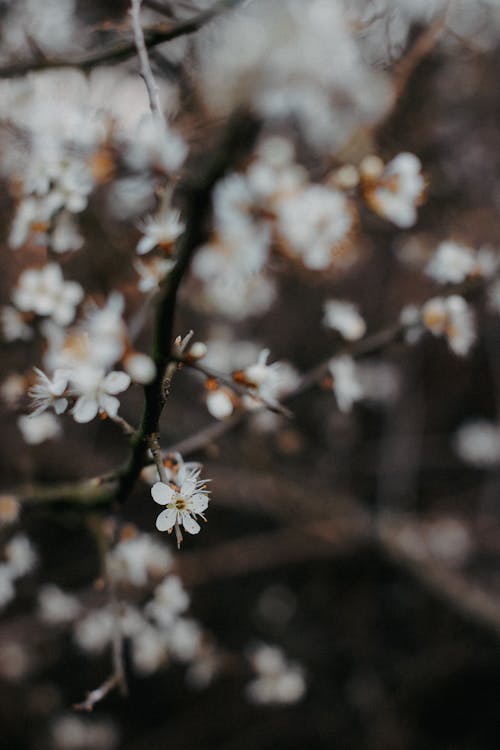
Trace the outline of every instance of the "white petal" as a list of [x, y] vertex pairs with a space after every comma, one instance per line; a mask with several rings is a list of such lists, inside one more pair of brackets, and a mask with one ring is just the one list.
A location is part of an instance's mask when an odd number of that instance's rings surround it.
[[116, 397], [105, 394], [102, 394], [99, 400], [99, 405], [106, 413], [112, 417], [117, 415], [120, 404], [119, 400]]
[[119, 371], [115, 371], [110, 373], [104, 378], [103, 385], [107, 392], [111, 394], [115, 394], [123, 392], [129, 387], [131, 380], [130, 376], [127, 373]]
[[191, 499], [190, 505], [192, 512], [197, 513], [201, 513], [207, 509], [209, 500], [207, 496], [200, 493], [195, 495]]
[[73, 409], [72, 413], [75, 420], [80, 423], [85, 423], [90, 421], [95, 418], [98, 412], [98, 405], [95, 400], [85, 396], [81, 396], [77, 401]]
[[67, 399], [63, 398], [59, 398], [61, 399], [57, 399], [54, 403], [54, 409], [55, 413], [59, 415], [63, 413], [67, 407], [68, 403]]
[[200, 526], [188, 513], [184, 512], [182, 514], [182, 523], [186, 531], [191, 534], [196, 534], [200, 532]]
[[137, 253], [141, 255], [150, 252], [157, 244], [155, 240], [148, 236], [144, 236], [139, 242], [136, 249]]
[[171, 529], [175, 524], [177, 515], [177, 511], [174, 509], [166, 509], [160, 513], [156, 520], [156, 528], [160, 531], [167, 531]]
[[151, 489], [151, 493], [154, 501], [161, 505], [165, 505], [172, 501], [175, 494], [173, 490], [167, 485], [162, 482], [156, 482]]

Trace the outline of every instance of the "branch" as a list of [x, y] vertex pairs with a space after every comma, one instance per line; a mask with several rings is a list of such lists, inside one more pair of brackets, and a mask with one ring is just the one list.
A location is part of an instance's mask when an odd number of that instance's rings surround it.
[[[86, 71], [98, 65], [105, 64], [115, 64], [134, 56], [137, 52], [135, 41], [133, 39], [122, 43], [115, 44], [103, 50], [90, 53], [74, 59], [56, 59], [44, 58], [36, 60], [26, 61], [0, 67], [0, 78], [13, 78], [22, 76], [30, 72], [54, 69], [77, 68]], [[221, 0], [210, 9], [202, 12], [192, 18], [169, 25], [164, 24], [146, 32], [145, 43], [146, 48], [153, 48], [165, 42], [193, 33], [197, 31], [226, 10], [237, 5], [242, 0]]]
[[141, 67], [141, 74], [145, 83], [149, 98], [151, 111], [164, 123], [161, 105], [159, 97], [159, 91], [151, 68], [140, 19], [140, 12], [142, 0], [131, 0], [131, 14], [134, 33], [135, 44], [139, 58]]

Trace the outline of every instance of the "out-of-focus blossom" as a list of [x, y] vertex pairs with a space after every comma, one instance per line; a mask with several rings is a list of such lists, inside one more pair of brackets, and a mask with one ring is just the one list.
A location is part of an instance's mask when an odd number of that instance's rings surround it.
[[159, 543], [148, 534], [139, 534], [129, 539], [121, 540], [108, 555], [107, 563], [110, 574], [115, 581], [141, 587], [147, 584], [151, 576], [158, 577], [165, 574], [170, 568], [172, 564], [172, 555], [164, 545]]
[[500, 426], [486, 420], [476, 420], [462, 426], [457, 432], [455, 436], [455, 448], [458, 455], [463, 461], [479, 468], [486, 468], [498, 466], [500, 463]]
[[46, 412], [35, 416], [28, 416], [22, 415], [18, 418], [17, 423], [25, 442], [30, 445], [38, 445], [48, 440], [59, 438], [62, 432], [60, 425], [55, 416], [51, 413]]
[[169, 650], [173, 657], [182, 662], [189, 662], [196, 658], [200, 650], [202, 635], [199, 625], [194, 620], [183, 618], [176, 618], [168, 631], [168, 644]]
[[131, 352], [124, 358], [123, 362], [124, 368], [131, 378], [133, 382], [141, 384], [148, 384], [153, 380], [156, 374], [156, 367], [151, 357], [143, 353], [137, 352]]
[[52, 723], [51, 738], [55, 750], [115, 750], [118, 746], [119, 734], [115, 725], [108, 720], [83, 719], [76, 715], [60, 716]]
[[68, 400], [63, 396], [68, 386], [69, 373], [64, 370], [55, 370], [52, 380], [41, 370], [35, 367], [34, 369], [37, 375], [37, 382], [30, 389], [28, 393], [32, 399], [34, 410], [31, 415], [35, 416], [43, 412], [52, 407], [57, 415], [64, 412], [68, 404]]
[[178, 616], [185, 612], [189, 605], [189, 597], [185, 590], [179, 577], [174, 575], [169, 575], [162, 582], [155, 590], [153, 599], [146, 607], [146, 614], [156, 622], [158, 626], [163, 627], [170, 626]]
[[5, 306], [0, 309], [0, 322], [2, 334], [6, 342], [10, 342], [18, 340], [27, 341], [33, 338], [34, 332], [32, 328], [26, 324], [22, 314], [13, 307]]
[[459, 356], [467, 355], [476, 339], [476, 329], [474, 315], [472, 310], [463, 297], [455, 294], [448, 297], [438, 297], [428, 300], [423, 306], [421, 312], [422, 322], [427, 329], [436, 336], [445, 336], [452, 351]]
[[126, 159], [129, 165], [135, 170], [158, 169], [168, 174], [177, 171], [182, 164], [187, 154], [187, 147], [180, 135], [165, 125], [160, 119], [148, 114], [143, 117], [138, 124], [135, 134], [128, 145], [126, 153]]
[[120, 403], [116, 395], [123, 392], [129, 387], [131, 380], [127, 373], [115, 371], [105, 375], [103, 370], [87, 366], [71, 372], [71, 388], [77, 399], [72, 411], [75, 421], [82, 423], [88, 422], [95, 418], [100, 411], [107, 413], [111, 418], [117, 415]]
[[230, 388], [222, 386], [208, 389], [205, 398], [207, 408], [210, 414], [216, 419], [222, 420], [228, 418], [233, 412], [237, 400], [235, 395]]
[[250, 660], [253, 668], [257, 674], [256, 678], [247, 685], [246, 692], [248, 698], [251, 702], [261, 704], [292, 704], [298, 702], [304, 695], [307, 688], [303, 671], [298, 664], [287, 661], [281, 649], [266, 645], [261, 645], [253, 650], [250, 655]]
[[363, 174], [363, 164], [361, 165], [363, 180], [364, 195], [371, 208], [382, 217], [402, 228], [407, 228], [414, 225], [417, 219], [417, 208], [423, 200], [425, 188], [425, 181], [421, 171], [421, 162], [416, 156], [410, 153], [401, 153], [386, 165], [380, 175], [365, 169]]
[[158, 288], [159, 284], [163, 281], [175, 265], [175, 261], [169, 258], [154, 257], [144, 262], [137, 259], [134, 263], [135, 268], [140, 277], [138, 285], [139, 290], [143, 292], [149, 292]]
[[22, 534], [18, 534], [9, 541], [5, 547], [5, 554], [13, 579], [26, 575], [35, 568], [37, 561], [37, 555], [30, 541], [26, 535]]
[[175, 241], [183, 232], [185, 227], [184, 223], [180, 219], [180, 211], [165, 204], [157, 214], [146, 218], [140, 227], [143, 236], [137, 246], [137, 253], [141, 255], [146, 254], [158, 246], [165, 250], [170, 250]]
[[328, 366], [332, 379], [332, 385], [337, 401], [339, 408], [342, 412], [349, 412], [354, 404], [363, 398], [363, 391], [354, 360], [349, 355], [343, 355], [339, 357], [331, 359]]
[[306, 267], [313, 270], [324, 270], [336, 263], [341, 266], [349, 261], [344, 256], [350, 245], [349, 236], [354, 224], [354, 210], [347, 199], [340, 191], [320, 185], [310, 185], [280, 201], [277, 207], [277, 228], [286, 252], [303, 262]]
[[46, 584], [38, 591], [38, 616], [44, 624], [52, 626], [64, 625], [73, 622], [79, 615], [81, 611], [81, 606], [77, 598], [62, 591], [59, 587], [54, 584]]
[[488, 246], [482, 246], [477, 252], [466, 246], [450, 241], [439, 244], [436, 253], [426, 268], [426, 273], [435, 280], [441, 283], [460, 283], [470, 276], [476, 276], [484, 278], [489, 278], [493, 276], [498, 268], [500, 259], [494, 249]]
[[61, 268], [57, 263], [50, 263], [40, 269], [30, 268], [22, 272], [19, 277], [13, 293], [13, 302], [20, 311], [30, 311], [42, 316], [49, 316], [59, 325], [66, 326], [74, 319], [76, 307], [83, 298], [83, 289], [77, 282], [69, 281], [64, 281]]
[[357, 308], [353, 303], [346, 302], [338, 300], [327, 300], [324, 305], [324, 309], [325, 313], [323, 323], [328, 327], [338, 331], [347, 341], [356, 341], [366, 333], [366, 325]]

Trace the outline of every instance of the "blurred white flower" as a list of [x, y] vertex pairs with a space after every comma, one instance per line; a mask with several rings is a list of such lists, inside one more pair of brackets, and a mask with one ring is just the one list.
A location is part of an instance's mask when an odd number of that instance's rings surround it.
[[156, 374], [156, 367], [151, 357], [146, 354], [138, 352], [131, 352], [124, 358], [123, 363], [124, 369], [130, 376], [133, 382], [144, 385], [150, 383], [154, 378]]
[[145, 586], [148, 582], [151, 576], [157, 577], [166, 573], [172, 565], [172, 556], [166, 546], [159, 543], [148, 534], [140, 533], [130, 539], [121, 540], [108, 555], [107, 562], [109, 572], [114, 581], [125, 583], [140, 587]]
[[68, 386], [69, 372], [65, 370], [59, 369], [54, 372], [52, 380], [41, 370], [35, 367], [34, 369], [37, 375], [37, 382], [29, 389], [28, 393], [32, 400], [34, 409], [32, 416], [38, 415], [52, 407], [57, 415], [64, 412], [68, 404], [68, 400], [63, 396]]
[[169, 650], [173, 657], [182, 662], [189, 662], [196, 658], [200, 650], [202, 638], [202, 634], [199, 626], [194, 620], [183, 618], [176, 618], [167, 633]]
[[[372, 209], [382, 217], [402, 228], [407, 228], [414, 225], [417, 219], [417, 207], [422, 201], [425, 189], [425, 180], [421, 173], [421, 162], [416, 156], [410, 153], [401, 153], [388, 163], [380, 176], [374, 177], [365, 177], [364, 186], [365, 198]], [[361, 167], [363, 172], [363, 163]]]
[[328, 365], [333, 381], [332, 385], [337, 401], [339, 408], [342, 412], [349, 412], [353, 404], [362, 399], [364, 394], [357, 370], [357, 366], [351, 356], [343, 355], [339, 357], [331, 359]]
[[261, 645], [253, 650], [250, 655], [250, 660], [253, 668], [257, 674], [256, 678], [247, 685], [246, 692], [248, 698], [251, 702], [259, 704], [292, 704], [298, 702], [304, 695], [307, 688], [303, 671], [298, 664], [287, 661], [281, 649], [266, 645]]
[[328, 327], [338, 331], [347, 341], [356, 341], [366, 333], [366, 325], [357, 308], [353, 303], [336, 300], [327, 300], [324, 304], [324, 316], [323, 323]]
[[153, 600], [148, 603], [145, 610], [146, 614], [150, 617], [161, 627], [167, 627], [171, 625], [177, 617], [187, 610], [190, 602], [189, 597], [183, 586], [180, 578], [175, 575], [170, 575], [165, 578], [155, 590]]
[[234, 393], [228, 388], [220, 387], [207, 390], [205, 399], [208, 411], [215, 419], [222, 420], [227, 418], [233, 413], [236, 400]]
[[150, 113], [141, 118], [137, 126], [135, 134], [128, 144], [126, 152], [126, 160], [132, 169], [141, 170], [156, 168], [168, 173], [177, 171], [183, 163], [187, 153], [187, 146], [179, 134], [168, 127], [161, 121]]
[[47, 625], [55, 626], [67, 624], [73, 622], [79, 615], [81, 611], [81, 606], [77, 598], [62, 591], [59, 587], [54, 584], [47, 584], [42, 586], [38, 593], [38, 616], [43, 623]]
[[248, 396], [243, 399], [246, 408], [253, 409], [265, 404], [273, 406], [279, 406], [279, 400], [295, 387], [298, 381], [298, 376], [294, 369], [287, 362], [278, 362], [267, 364], [270, 353], [270, 349], [265, 349], [260, 352], [256, 363], [248, 366], [241, 370], [233, 373], [233, 378], [236, 382], [246, 386], [249, 390]]
[[463, 281], [473, 270], [475, 266], [475, 253], [471, 248], [452, 241], [447, 241], [441, 243], [438, 247], [434, 256], [426, 268], [426, 274], [438, 282], [443, 283], [458, 283]]
[[354, 210], [347, 199], [340, 191], [321, 185], [309, 185], [299, 191], [284, 198], [277, 204], [277, 228], [286, 250], [294, 257], [300, 259], [307, 268], [314, 270], [324, 270], [336, 262], [344, 263], [343, 257], [354, 221]]
[[177, 239], [183, 232], [185, 228], [185, 224], [180, 220], [180, 211], [167, 205], [161, 207], [160, 211], [155, 215], [147, 217], [141, 224], [140, 229], [144, 236], [142, 237], [137, 246], [137, 253], [141, 255], [146, 254], [158, 246], [165, 250], [169, 250]]
[[424, 326], [435, 336], [445, 336], [452, 351], [459, 356], [467, 355], [476, 339], [476, 331], [475, 320], [473, 311], [464, 298], [458, 295], [452, 295], [448, 297], [438, 297], [430, 299], [422, 306], [421, 315]]
[[23, 534], [18, 534], [9, 541], [5, 547], [5, 554], [13, 579], [26, 575], [34, 569], [38, 559], [34, 548], [27, 536]]
[[82, 287], [77, 282], [69, 281], [64, 281], [61, 268], [57, 263], [50, 263], [40, 269], [30, 268], [22, 272], [19, 277], [13, 293], [13, 302], [20, 311], [31, 311], [42, 316], [49, 316], [58, 324], [62, 326], [68, 325], [74, 319], [76, 306], [80, 303], [84, 295]]
[[103, 370], [89, 366], [83, 366], [71, 373], [71, 383], [72, 391], [77, 397], [72, 413], [75, 420], [80, 423], [85, 423], [94, 419], [100, 411], [107, 413], [111, 418], [117, 415], [120, 403], [116, 395], [123, 392], [129, 387], [131, 380], [127, 373], [115, 371], [105, 375]]
[[144, 262], [140, 260], [135, 260], [133, 265], [140, 277], [138, 285], [139, 290], [143, 292], [149, 292], [158, 288], [159, 284], [163, 281], [175, 265], [175, 261], [169, 258], [154, 257]]
[[5, 306], [0, 309], [0, 322], [3, 338], [8, 342], [19, 340], [27, 341], [34, 337], [34, 330], [25, 322], [21, 313], [13, 307]]
[[500, 465], [500, 428], [498, 425], [486, 420], [476, 420], [462, 426], [457, 432], [454, 440], [456, 452], [463, 461], [479, 468], [488, 468]]
[[17, 423], [25, 442], [30, 445], [37, 445], [49, 440], [60, 437], [62, 431], [60, 425], [55, 416], [51, 413], [46, 412], [35, 416], [31, 416], [22, 415], [18, 418]]
[[4, 563], [0, 563], [0, 608], [5, 606], [14, 598], [15, 592], [12, 573], [10, 566]]

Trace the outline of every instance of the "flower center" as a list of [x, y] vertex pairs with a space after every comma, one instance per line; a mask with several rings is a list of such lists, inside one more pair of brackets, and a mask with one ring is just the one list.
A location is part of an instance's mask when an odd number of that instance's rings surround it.
[[176, 510], [181, 511], [185, 510], [186, 508], [186, 503], [183, 497], [178, 495], [174, 503]]

